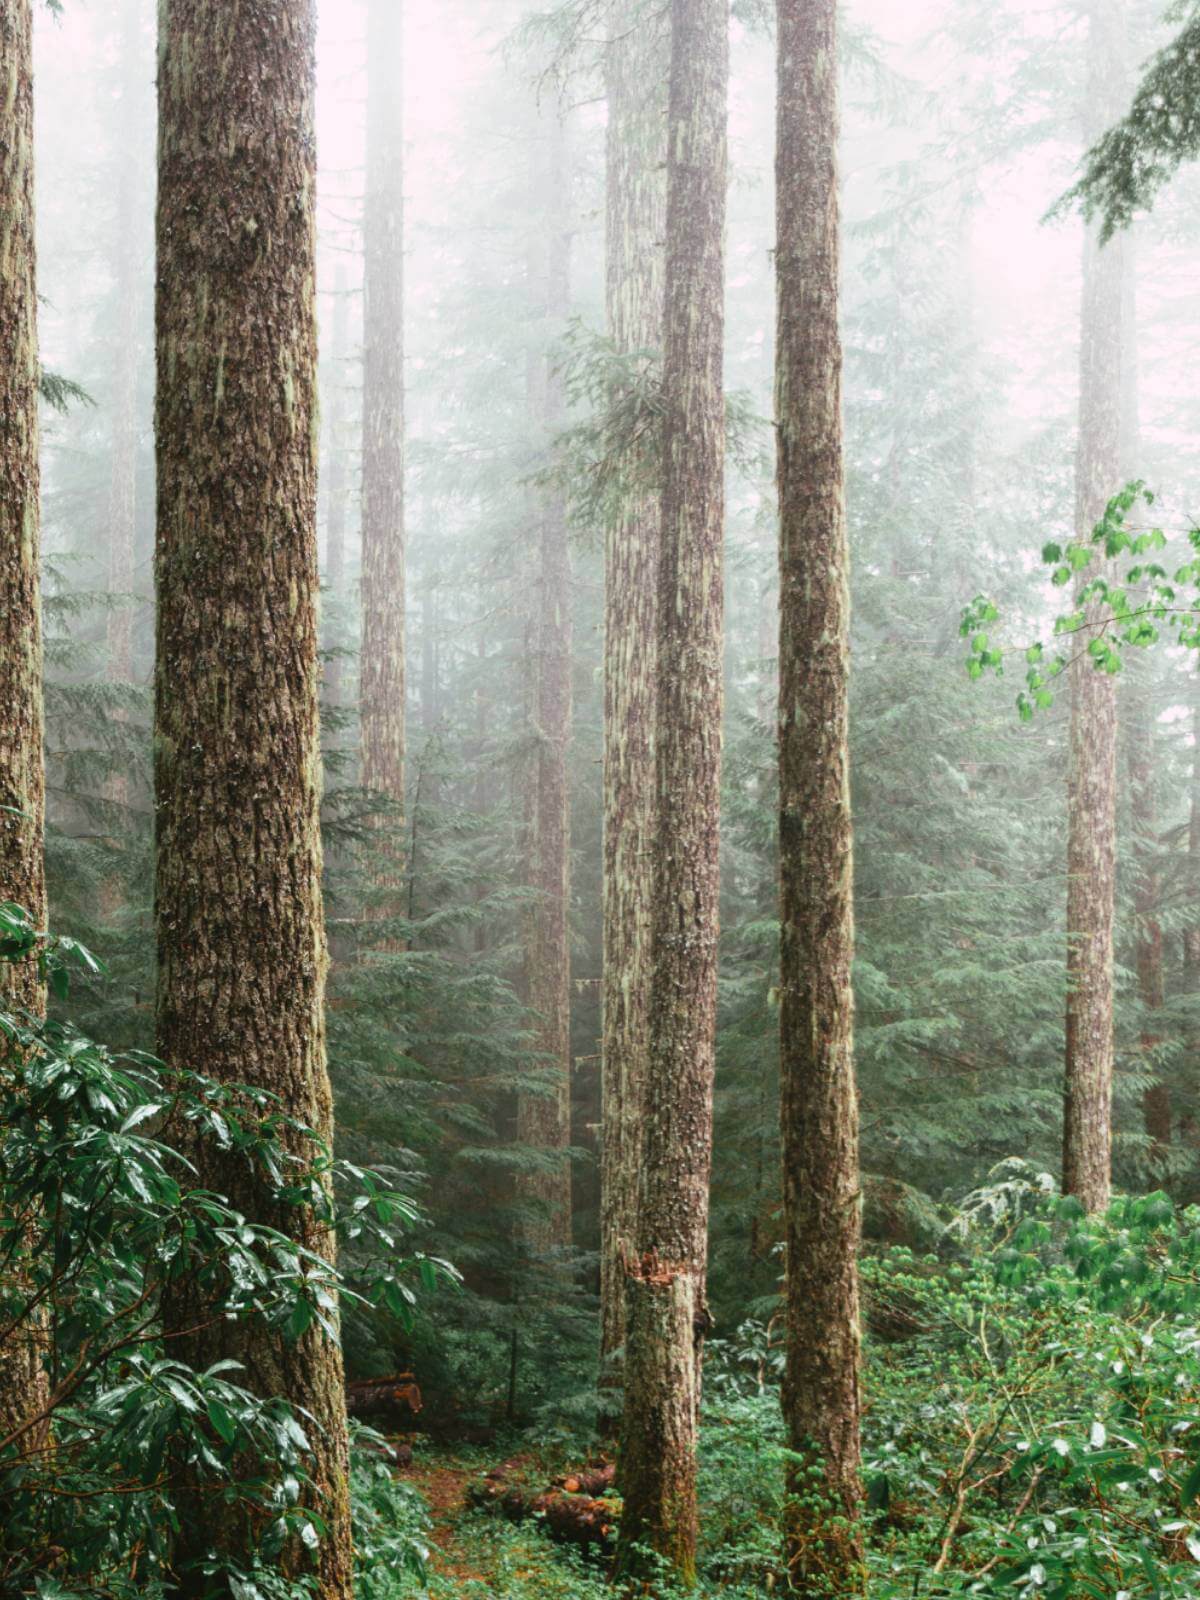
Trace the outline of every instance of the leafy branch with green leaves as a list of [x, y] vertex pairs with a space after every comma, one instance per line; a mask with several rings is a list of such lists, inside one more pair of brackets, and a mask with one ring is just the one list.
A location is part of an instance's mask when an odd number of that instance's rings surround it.
[[[449, 1264], [407, 1249], [404, 1236], [421, 1220], [417, 1205], [367, 1169], [334, 1160], [315, 1134], [283, 1115], [274, 1096], [167, 1066], [142, 1052], [112, 1053], [71, 1026], [0, 1005], [0, 1349], [38, 1350], [45, 1379], [27, 1414], [0, 1442], [0, 1586], [6, 1594], [153, 1595], [166, 1582], [175, 1512], [167, 1500], [168, 1464], [182, 1461], [199, 1491], [238, 1501], [261, 1530], [262, 1572], [225, 1573], [231, 1592], [264, 1599], [289, 1593], [269, 1571], [275, 1556], [293, 1536], [315, 1545], [323, 1534], [319, 1512], [304, 1504], [309, 1444], [305, 1419], [245, 1386], [238, 1364], [224, 1360], [200, 1372], [178, 1359], [162, 1329], [162, 1304], [184, 1280], [204, 1283], [207, 1318], [254, 1318], [292, 1342], [314, 1324], [335, 1339], [338, 1300], [378, 1306], [411, 1323], [419, 1289], [458, 1278]], [[280, 1229], [252, 1222], [216, 1192], [196, 1186], [193, 1166], [179, 1148], [200, 1139], [252, 1164], [285, 1208], [309, 1209], [355, 1245], [361, 1267], [352, 1281]], [[19, 906], [0, 903], [0, 967], [35, 961], [54, 991], [65, 995], [71, 970], [102, 970], [78, 943], [41, 932]]]
[[[1122, 647], [1145, 649], [1164, 641], [1200, 651], [1200, 526], [1186, 531], [1193, 556], [1171, 571], [1154, 557], [1171, 543], [1162, 527], [1139, 529], [1127, 525], [1130, 514], [1138, 505], [1153, 506], [1155, 496], [1141, 480], [1135, 480], [1111, 498], [1089, 541], [1047, 542], [1040, 553], [1052, 584], [1059, 589], [1079, 582], [1074, 605], [1053, 619], [1053, 641], [1066, 641], [1066, 647], [1036, 639], [1024, 648], [1025, 684], [1016, 699], [1018, 714], [1027, 722], [1054, 703], [1053, 683], [1074, 661], [1089, 660], [1097, 671], [1118, 674], [1124, 665]], [[959, 633], [970, 642], [965, 668], [973, 681], [990, 672], [1005, 675], [1005, 650], [990, 631], [1002, 618], [999, 604], [980, 594], [964, 610]], [[1110, 564], [1133, 558], [1120, 574]]]

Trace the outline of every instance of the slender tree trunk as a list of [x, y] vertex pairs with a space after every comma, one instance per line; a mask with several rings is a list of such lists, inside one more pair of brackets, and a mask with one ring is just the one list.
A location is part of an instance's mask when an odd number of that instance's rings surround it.
[[858, 1520], [860, 1446], [858, 1249], [860, 1236], [857, 1100], [853, 1056], [853, 860], [848, 741], [849, 625], [849, 552], [844, 489], [839, 262], [837, 11], [835, 0], [778, 0], [777, 197], [777, 422], [780, 523], [780, 645], [779, 730], [781, 917], [780, 1051], [784, 1215], [786, 1246], [787, 1364], [782, 1398], [789, 1444], [798, 1458], [789, 1469], [788, 1570], [793, 1591], [806, 1596], [859, 1595], [866, 1591]]
[[[0, 709], [0, 899], [21, 905], [39, 929], [45, 927], [46, 903], [43, 851], [44, 799], [42, 668], [39, 568], [38, 364], [36, 318], [33, 153], [32, 0], [11, 0], [0, 9], [0, 94], [6, 109], [0, 124]], [[42, 1326], [36, 1318], [23, 1320], [0, 1344], [0, 1436], [6, 1436], [46, 1403]], [[45, 999], [36, 964], [31, 961], [0, 971], [0, 1004], [40, 1013]], [[23, 1278], [19, 1272], [0, 1283], [0, 1312], [6, 1322], [18, 1315]]]
[[[1158, 868], [1157, 807], [1155, 791], [1154, 723], [1150, 684], [1145, 681], [1146, 674], [1139, 673], [1140, 682], [1131, 682], [1129, 696], [1128, 757], [1137, 876], [1134, 900], [1135, 922], [1135, 960], [1142, 1017], [1140, 1044], [1143, 1072], [1155, 1074], [1154, 1054], [1162, 1038], [1159, 1014], [1165, 1001], [1164, 944], [1159, 912], [1160, 878]], [[1159, 1166], [1170, 1148], [1172, 1133], [1172, 1108], [1169, 1086], [1157, 1081], [1143, 1092], [1143, 1114], [1145, 1130], [1151, 1142], [1151, 1160]]]
[[[117, 312], [112, 414], [111, 467], [109, 498], [109, 589], [122, 600], [107, 613], [108, 678], [113, 684], [128, 685], [133, 679], [133, 606], [130, 598], [134, 582], [137, 503], [137, 397], [144, 286], [138, 255], [138, 222], [142, 169], [138, 148], [145, 130], [138, 97], [142, 79], [151, 70], [142, 53], [142, 9], [139, 0], [124, 0], [120, 47], [124, 69], [119, 134], [114, 282]], [[127, 775], [118, 771], [112, 782], [112, 799], [125, 801], [128, 791]]]
[[[1063, 1191], [1078, 1198], [1090, 1213], [1104, 1209], [1110, 1197], [1113, 1051], [1113, 956], [1117, 720], [1115, 679], [1095, 670], [1086, 654], [1072, 667], [1068, 804], [1068, 940], [1063, 1162]], [[1122, 239], [1101, 248], [1095, 227], [1089, 228], [1085, 244], [1081, 338], [1080, 417], [1076, 475], [1076, 538], [1087, 543], [1121, 477], [1121, 334], [1124, 304]], [[1119, 111], [1124, 32], [1120, 0], [1093, 0], [1089, 42], [1088, 141]], [[1098, 623], [1103, 612], [1093, 605], [1089, 618]]]
[[658, 655], [654, 741], [656, 784], [650, 990], [635, 1249], [626, 1262], [625, 1400], [622, 1439], [622, 1561], [628, 1565], [635, 1543], [650, 1546], [685, 1583], [694, 1579], [696, 1535], [696, 1462], [701, 1350], [709, 1319], [705, 1293], [718, 940], [719, 818], [722, 697], [723, 542], [725, 421], [723, 388], [724, 246], [727, 171], [728, 7], [724, 0], [673, 0], [671, 8], [664, 338], [664, 468], [657, 598]]
[[[336, 271], [330, 359], [330, 392], [327, 450], [326, 531], [326, 582], [336, 607], [344, 598], [345, 574], [348, 476], [346, 468], [347, 406], [347, 367], [349, 360], [349, 294], [344, 267]], [[335, 653], [327, 663], [325, 678], [325, 705], [339, 710], [344, 698], [342, 657]], [[328, 631], [326, 647], [336, 651], [343, 647], [345, 642], [339, 627]]]
[[[119, 123], [116, 229], [114, 263], [116, 310], [108, 529], [108, 588], [115, 601], [106, 618], [107, 676], [113, 687], [128, 688], [134, 678], [133, 643], [138, 454], [137, 397], [145, 287], [139, 257], [139, 220], [143, 173], [141, 150], [145, 126], [140, 99], [141, 85], [149, 80], [150, 66], [142, 51], [142, 8], [140, 0], [124, 0], [120, 41], [123, 72], [121, 113]], [[113, 752], [113, 766], [104, 785], [104, 796], [117, 813], [127, 808], [130, 797], [130, 775], [120, 747]], [[121, 907], [121, 884], [114, 875], [101, 887], [102, 915], [110, 920]], [[126, 709], [118, 704], [111, 715], [118, 726], [128, 721]]]
[[[1189, 887], [1193, 906], [1200, 906], [1200, 663], [1191, 678], [1191, 716], [1193, 753], [1189, 805], [1188, 860], [1190, 872]], [[1186, 930], [1183, 937], [1183, 976], [1185, 993], [1200, 992], [1200, 922]]]
[[[539, 490], [535, 513], [534, 569], [527, 628], [529, 747], [525, 784], [525, 879], [533, 893], [525, 928], [524, 998], [535, 1016], [535, 1049], [556, 1080], [552, 1096], [520, 1094], [517, 1107], [517, 1142], [559, 1159], [547, 1170], [521, 1177], [518, 1191], [539, 1213], [527, 1226], [526, 1241], [536, 1253], [571, 1246], [571, 1174], [567, 1156], [571, 1132], [569, 894], [569, 795], [567, 761], [571, 730], [572, 596], [566, 503], [559, 489]], [[531, 258], [539, 328], [544, 336], [565, 325], [570, 303], [570, 236], [566, 132], [561, 116], [553, 110], [542, 117], [535, 133], [535, 208], [546, 216]], [[530, 353], [530, 416], [547, 440], [563, 426], [566, 407], [562, 383], [547, 350]]]
[[[156, 718], [158, 1045], [164, 1061], [277, 1094], [283, 1111], [330, 1140], [333, 1120], [322, 1021], [326, 956], [322, 919], [318, 699], [315, 401], [313, 53], [315, 25], [312, 0], [233, 0], [219, 8], [193, 0], [164, 0], [160, 11], [157, 353], [158, 591]], [[204, 1287], [197, 1282], [166, 1309], [172, 1351], [202, 1368], [223, 1357], [238, 1359], [258, 1394], [284, 1397], [306, 1416], [316, 1497], [328, 1531], [317, 1559], [322, 1597], [352, 1594], [344, 1391], [340, 1349], [314, 1326], [292, 1344], [249, 1319], [210, 1321]], [[190, 1150], [202, 1185], [226, 1194], [245, 1215], [283, 1230], [328, 1259], [334, 1242], [309, 1211], [280, 1204], [271, 1186], [242, 1159], [204, 1144]], [[257, 1535], [211, 1496], [196, 1504], [183, 1483], [175, 1488], [183, 1512], [177, 1556], [185, 1595], [205, 1590], [196, 1565], [212, 1549], [246, 1560]], [[289, 1547], [283, 1570], [302, 1571], [309, 1558]]]
[[403, 0], [369, 0], [367, 27], [367, 151], [364, 220], [364, 320], [362, 512], [362, 631], [360, 669], [362, 784], [387, 802], [392, 814], [383, 822], [382, 861], [376, 884], [385, 893], [373, 908], [380, 917], [394, 916], [402, 909], [397, 891], [403, 880], [402, 818], [404, 798], [406, 663], [405, 607], [404, 232]]
[[[661, 497], [648, 491], [624, 507], [607, 528], [605, 557], [603, 977], [601, 1208], [601, 1383], [610, 1396], [602, 1422], [607, 1431], [619, 1421], [625, 1317], [625, 1262], [633, 1255], [644, 1064], [647, 1051], [654, 772], [653, 733], [656, 642], [656, 593]], [[669, 36], [661, 18], [649, 16], [639, 0], [622, 0], [613, 13], [606, 62], [607, 112], [606, 310], [609, 336], [619, 354], [661, 351], [666, 204], [666, 81]]]

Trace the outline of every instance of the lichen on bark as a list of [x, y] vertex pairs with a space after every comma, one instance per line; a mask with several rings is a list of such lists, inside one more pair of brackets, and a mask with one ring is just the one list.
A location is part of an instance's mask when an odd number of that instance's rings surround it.
[[844, 482], [839, 275], [837, 20], [835, 0], [778, 0], [776, 409], [780, 522], [779, 720], [781, 944], [780, 1017], [781, 1113], [788, 1343], [782, 1403], [791, 1450], [785, 1554], [791, 1590], [807, 1597], [864, 1593], [863, 1549], [859, 1524], [860, 1337], [857, 1256], [860, 1234], [857, 1103], [853, 1053], [853, 851], [848, 748], [849, 626], [849, 555]]
[[[155, 706], [157, 1004], [158, 1049], [167, 1064], [257, 1086], [277, 1096], [283, 1111], [329, 1141], [333, 1125], [322, 1016], [326, 957], [322, 918], [315, 502], [315, 396], [313, 54], [315, 23], [312, 0], [164, 0], [160, 8], [157, 329], [157, 661]], [[334, 1599], [352, 1594], [346, 1425], [340, 1349], [313, 1325], [294, 1343], [248, 1318], [214, 1319], [202, 1284], [193, 1281], [166, 1308], [173, 1353], [202, 1368], [226, 1356], [239, 1361], [256, 1393], [283, 1397], [310, 1419], [312, 1495], [327, 1528], [316, 1562], [320, 1593]], [[281, 1203], [264, 1174], [209, 1142], [189, 1149], [201, 1183], [227, 1195], [244, 1215], [279, 1228], [328, 1259], [334, 1243], [312, 1210]], [[197, 1566], [211, 1549], [246, 1562], [257, 1534], [243, 1515], [176, 1482], [181, 1518], [176, 1558], [188, 1595], [204, 1591]], [[285, 1571], [304, 1571], [313, 1561], [298, 1543], [284, 1552]]]
[[666, 245], [663, 362], [663, 483], [656, 593], [653, 866], [645, 1080], [639, 1106], [638, 1189], [633, 1250], [626, 1258], [626, 1361], [620, 1478], [622, 1490], [621, 1563], [636, 1564], [636, 1546], [649, 1546], [687, 1583], [695, 1577], [696, 1459], [701, 1355], [708, 1319], [705, 1290], [715, 1039], [719, 893], [719, 788], [721, 759], [725, 414], [723, 366], [729, 16], [725, 0], [672, 0], [668, 113]]

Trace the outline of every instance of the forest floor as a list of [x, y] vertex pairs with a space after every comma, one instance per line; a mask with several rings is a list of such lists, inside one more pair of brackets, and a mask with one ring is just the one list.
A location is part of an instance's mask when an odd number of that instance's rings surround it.
[[[602, 1569], [549, 1540], [535, 1522], [515, 1526], [467, 1504], [467, 1490], [494, 1462], [473, 1451], [462, 1457], [447, 1451], [426, 1451], [401, 1476], [419, 1490], [426, 1503], [431, 1521], [431, 1554], [427, 1578], [412, 1589], [413, 1598], [429, 1596], [429, 1600], [571, 1600], [603, 1593]], [[545, 1465], [532, 1455], [514, 1458], [526, 1470], [513, 1472], [512, 1479], [542, 1486], [547, 1481]]]

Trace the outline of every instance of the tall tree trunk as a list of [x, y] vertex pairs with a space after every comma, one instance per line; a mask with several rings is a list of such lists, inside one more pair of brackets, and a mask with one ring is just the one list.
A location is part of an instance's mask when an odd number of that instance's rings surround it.
[[654, 743], [656, 783], [650, 989], [635, 1248], [626, 1263], [625, 1400], [622, 1439], [622, 1561], [629, 1563], [635, 1543], [652, 1547], [685, 1583], [694, 1578], [696, 1535], [696, 1449], [702, 1343], [709, 1322], [705, 1290], [718, 949], [725, 413], [722, 383], [729, 45], [727, 0], [674, 0], [671, 7], [663, 387], [663, 486], [657, 595], [658, 656]]
[[[546, 1153], [556, 1164], [520, 1179], [519, 1194], [537, 1209], [526, 1228], [526, 1243], [537, 1253], [571, 1244], [571, 1173], [566, 1155], [571, 1135], [569, 893], [569, 795], [567, 761], [571, 730], [572, 597], [566, 502], [561, 491], [553, 488], [536, 491], [534, 567], [527, 632], [529, 728], [524, 802], [525, 880], [533, 892], [525, 927], [524, 997], [536, 1018], [534, 1043], [542, 1064], [555, 1076], [552, 1096], [521, 1094], [517, 1106], [517, 1142]], [[570, 203], [567, 179], [566, 128], [554, 109], [540, 118], [535, 133], [535, 211], [544, 215], [531, 259], [538, 332], [543, 339], [565, 326], [570, 304]], [[566, 406], [562, 382], [546, 349], [530, 352], [530, 417], [547, 441], [564, 425]]]
[[[7, 109], [0, 123], [0, 708], [0, 899], [21, 905], [40, 929], [46, 925], [46, 898], [43, 851], [44, 793], [42, 677], [39, 562], [38, 360], [36, 323], [31, 0], [10, 0], [0, 11], [0, 93]], [[40, 1412], [47, 1394], [40, 1321], [26, 1317], [0, 1342], [0, 1438]], [[45, 997], [35, 962], [29, 961], [0, 972], [0, 1004], [40, 1013]], [[19, 1274], [0, 1283], [0, 1312], [6, 1324], [18, 1316], [23, 1281]]]
[[[349, 360], [349, 295], [344, 268], [338, 267], [335, 280], [329, 376], [330, 398], [328, 412], [326, 518], [326, 581], [335, 606], [339, 606], [344, 596], [345, 572], [348, 477], [346, 469], [347, 391], [347, 367]], [[337, 653], [345, 644], [340, 628], [327, 632], [326, 645], [334, 652], [326, 667], [324, 701], [331, 709], [340, 709], [344, 698], [342, 656]]]
[[[119, 134], [114, 283], [117, 305], [116, 339], [112, 407], [111, 464], [109, 499], [109, 589], [122, 600], [107, 613], [108, 678], [115, 685], [129, 684], [133, 677], [133, 609], [130, 597], [134, 582], [137, 503], [137, 398], [144, 285], [138, 253], [138, 225], [142, 170], [139, 148], [146, 130], [138, 93], [151, 68], [142, 51], [142, 8], [139, 0], [124, 0], [120, 49], [124, 69]], [[112, 799], [125, 801], [128, 791], [127, 775], [118, 771], [111, 784]]]
[[[160, 12], [157, 350], [158, 598], [156, 717], [158, 1045], [167, 1064], [259, 1086], [278, 1096], [283, 1111], [331, 1140], [332, 1113], [322, 1020], [326, 955], [322, 920], [318, 700], [315, 402], [313, 50], [313, 0], [232, 0], [220, 8], [187, 0], [164, 0]], [[292, 1344], [249, 1319], [213, 1321], [202, 1284], [167, 1307], [173, 1351], [198, 1366], [235, 1357], [258, 1394], [283, 1397], [309, 1418], [314, 1488], [328, 1532], [320, 1546], [318, 1583], [323, 1597], [350, 1596], [352, 1587], [344, 1385], [340, 1349], [314, 1326]], [[190, 1151], [203, 1186], [225, 1193], [239, 1210], [329, 1259], [334, 1241], [309, 1211], [279, 1204], [271, 1186], [241, 1158], [205, 1143]], [[197, 1564], [212, 1548], [245, 1561], [256, 1534], [210, 1496], [198, 1505], [180, 1483], [181, 1529], [177, 1554], [185, 1595], [204, 1592]], [[289, 1547], [283, 1569], [301, 1570], [309, 1558]]]
[[[1196, 664], [1191, 680], [1191, 724], [1193, 751], [1189, 805], [1188, 851], [1189, 874], [1188, 883], [1192, 907], [1200, 907], [1200, 663]], [[1185, 930], [1183, 937], [1183, 977], [1185, 992], [1193, 994], [1200, 990], [1200, 922]]]
[[[1135, 965], [1142, 1016], [1139, 1042], [1143, 1073], [1156, 1074], [1155, 1052], [1161, 1040], [1159, 1012], [1165, 1001], [1164, 940], [1160, 916], [1161, 879], [1157, 858], [1159, 851], [1155, 748], [1154, 684], [1150, 661], [1130, 663], [1125, 717], [1136, 878], [1134, 901], [1135, 927]], [[1122, 264], [1121, 401], [1119, 423], [1122, 480], [1131, 481], [1137, 474], [1140, 433], [1136, 283], [1133, 240], [1126, 234]], [[1150, 1142], [1151, 1163], [1161, 1170], [1171, 1145], [1173, 1113], [1170, 1085], [1160, 1079], [1144, 1090], [1142, 1102], [1144, 1130]]]
[[392, 917], [402, 910], [397, 892], [403, 880], [404, 851], [400, 836], [404, 798], [406, 663], [405, 600], [404, 277], [403, 0], [369, 0], [367, 26], [367, 150], [364, 213], [363, 444], [362, 483], [362, 632], [360, 666], [362, 785], [387, 801], [392, 814], [384, 820], [381, 869], [376, 884], [384, 893], [373, 908], [379, 917]]
[[[116, 300], [116, 338], [112, 400], [111, 464], [108, 515], [108, 588], [115, 601], [106, 618], [107, 674], [110, 684], [119, 689], [129, 686], [134, 678], [133, 646], [138, 454], [137, 397], [146, 282], [139, 257], [139, 227], [143, 182], [142, 150], [146, 128], [141, 101], [142, 85], [150, 80], [151, 66], [143, 49], [141, 0], [123, 0], [120, 46], [123, 74], [117, 157], [118, 165], [114, 281]], [[129, 806], [131, 778], [120, 747], [112, 752], [113, 765], [104, 787], [104, 796], [117, 813]], [[101, 890], [102, 912], [107, 921], [118, 912], [122, 898], [119, 878], [109, 877]], [[118, 727], [127, 721], [127, 711], [118, 703], [112, 717]]]
[[[661, 496], [648, 490], [627, 503], [607, 528], [605, 562], [603, 963], [601, 1198], [601, 1384], [607, 1394], [605, 1428], [618, 1422], [625, 1321], [625, 1262], [633, 1255], [644, 1064], [647, 1052], [654, 772], [653, 739], [657, 571]], [[640, 0], [623, 0], [614, 8], [606, 57], [607, 129], [606, 306], [608, 333], [619, 354], [659, 353], [662, 343], [665, 218], [666, 100], [669, 36], [661, 18], [649, 16]]]
[[788, 1568], [792, 1589], [805, 1596], [864, 1594], [863, 1548], [858, 1524], [860, 1443], [858, 1250], [860, 1235], [857, 1101], [853, 1053], [853, 858], [848, 746], [849, 552], [844, 489], [839, 263], [837, 0], [778, 0], [777, 191], [777, 422], [780, 523], [780, 645], [779, 727], [781, 930], [780, 1038], [782, 1155], [786, 1260], [787, 1361], [782, 1401], [790, 1446], [797, 1456], [789, 1471]]
[[[1153, 705], [1149, 674], [1141, 671], [1130, 683], [1126, 701], [1128, 709], [1128, 759], [1137, 875], [1134, 899], [1135, 925], [1135, 961], [1142, 1018], [1139, 1042], [1143, 1072], [1155, 1074], [1154, 1052], [1162, 1040], [1160, 1014], [1165, 999], [1164, 942], [1159, 913], [1160, 877], [1157, 861], [1158, 850]], [[1143, 1123], [1151, 1144], [1151, 1161], [1160, 1166], [1170, 1147], [1172, 1134], [1172, 1107], [1169, 1086], [1159, 1080], [1143, 1091]]]
[[[1089, 1212], [1103, 1210], [1110, 1198], [1113, 1049], [1113, 951], [1117, 719], [1115, 679], [1095, 670], [1085, 651], [1072, 668], [1068, 798], [1068, 943], [1063, 1158], [1063, 1191], [1077, 1197]], [[1121, 480], [1121, 381], [1124, 244], [1120, 237], [1101, 248], [1096, 227], [1090, 226], [1085, 241], [1081, 327], [1080, 413], [1076, 476], [1076, 538], [1090, 544], [1093, 529]], [[1121, 0], [1093, 0], [1089, 38], [1087, 143], [1104, 128], [1120, 108], [1124, 33]], [[1088, 620], [1098, 624], [1103, 611], [1093, 604]]]

